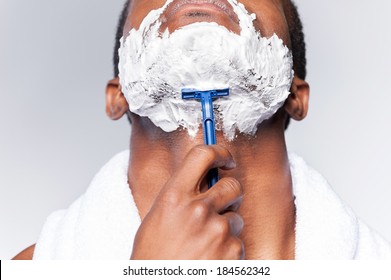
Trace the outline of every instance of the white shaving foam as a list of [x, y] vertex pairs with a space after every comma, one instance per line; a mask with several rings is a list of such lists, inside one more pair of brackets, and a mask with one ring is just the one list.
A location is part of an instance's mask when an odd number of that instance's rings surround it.
[[139, 115], [147, 117], [157, 126], [168, 132], [176, 131], [181, 126], [188, 130], [189, 135], [195, 136], [202, 122], [201, 103], [195, 100], [181, 100], [181, 88], [192, 88], [204, 90], [230, 88], [230, 96], [214, 100], [214, 107], [216, 122], [216, 129], [221, 129], [228, 140], [233, 140], [237, 132], [254, 135], [259, 124], [270, 117], [281, 107], [288, 96], [293, 76], [291, 52], [275, 34], [269, 38], [262, 37], [252, 24], [256, 14], [249, 14], [243, 5], [235, 0], [228, 0], [239, 19], [241, 30], [240, 36], [215, 23], [201, 22], [193, 23], [176, 30], [170, 34], [168, 30], [160, 32], [162, 13], [173, 0], [169, 0], [162, 8], [152, 11], [145, 17], [138, 30], [132, 29], [129, 34], [121, 39], [119, 74], [122, 90], [129, 104], [130, 111]]

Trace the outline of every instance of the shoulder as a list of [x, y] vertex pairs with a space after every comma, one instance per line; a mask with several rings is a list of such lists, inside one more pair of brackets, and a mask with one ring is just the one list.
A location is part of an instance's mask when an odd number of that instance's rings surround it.
[[25, 249], [14, 257], [12, 260], [31, 260], [33, 259], [33, 255], [35, 250], [35, 244]]

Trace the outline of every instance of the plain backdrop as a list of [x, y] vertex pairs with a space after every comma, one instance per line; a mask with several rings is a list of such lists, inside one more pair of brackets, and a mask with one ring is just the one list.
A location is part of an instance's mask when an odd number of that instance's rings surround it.
[[[10, 258], [26, 247], [36, 242], [45, 219], [52, 211], [66, 207], [84, 192], [95, 173], [116, 153], [128, 147], [130, 129], [126, 119], [113, 123], [105, 115], [104, 109], [106, 81], [112, 78], [112, 53], [115, 29], [123, 0], [70, 0], [64, 1], [42, 0], [29, 1], [13, 0], [0, 0], [0, 259]], [[391, 242], [391, 181], [390, 170], [391, 144], [389, 105], [391, 101], [390, 83], [391, 47], [390, 16], [391, 2], [387, 0], [343, 0], [314, 1], [296, 0], [304, 25], [308, 51], [308, 81], [311, 85], [311, 99], [309, 115], [302, 123], [292, 123], [287, 133], [288, 148], [303, 156], [309, 164], [322, 173], [341, 197], [367, 223]]]

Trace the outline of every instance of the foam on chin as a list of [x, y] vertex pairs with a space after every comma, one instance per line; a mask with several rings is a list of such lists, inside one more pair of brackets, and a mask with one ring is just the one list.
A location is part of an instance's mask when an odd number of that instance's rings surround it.
[[264, 120], [269, 118], [281, 107], [288, 96], [293, 76], [291, 52], [275, 34], [270, 38], [264, 38], [253, 26], [254, 14], [250, 15], [243, 5], [234, 0], [228, 0], [239, 18], [241, 30], [240, 36], [215, 23], [199, 22], [182, 27], [170, 34], [167, 30], [161, 34], [159, 30], [161, 25], [160, 16], [173, 0], [169, 0], [162, 8], [152, 11], [145, 17], [138, 30], [132, 29], [126, 38], [121, 39], [119, 74], [123, 92], [128, 101], [130, 111], [139, 115], [147, 117], [157, 126], [170, 133], [183, 126], [191, 136], [195, 136], [202, 122], [201, 106], [199, 101], [181, 99], [181, 88], [193, 88], [204, 90], [230, 88], [230, 96], [214, 101], [217, 129], [222, 129], [226, 138], [231, 141], [237, 132], [254, 135], [259, 124]]

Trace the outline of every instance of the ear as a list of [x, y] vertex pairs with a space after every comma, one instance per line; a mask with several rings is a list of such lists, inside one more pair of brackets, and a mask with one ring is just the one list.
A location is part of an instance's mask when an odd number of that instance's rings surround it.
[[117, 120], [121, 118], [128, 110], [129, 109], [128, 104], [121, 90], [121, 87], [119, 82], [119, 78], [118, 77], [108, 81], [106, 88], [106, 112], [107, 116], [113, 120]]
[[309, 84], [296, 76], [294, 76], [292, 83], [291, 89], [291, 93], [285, 103], [284, 108], [291, 118], [295, 120], [299, 121], [305, 118], [308, 112], [308, 105], [310, 90]]

